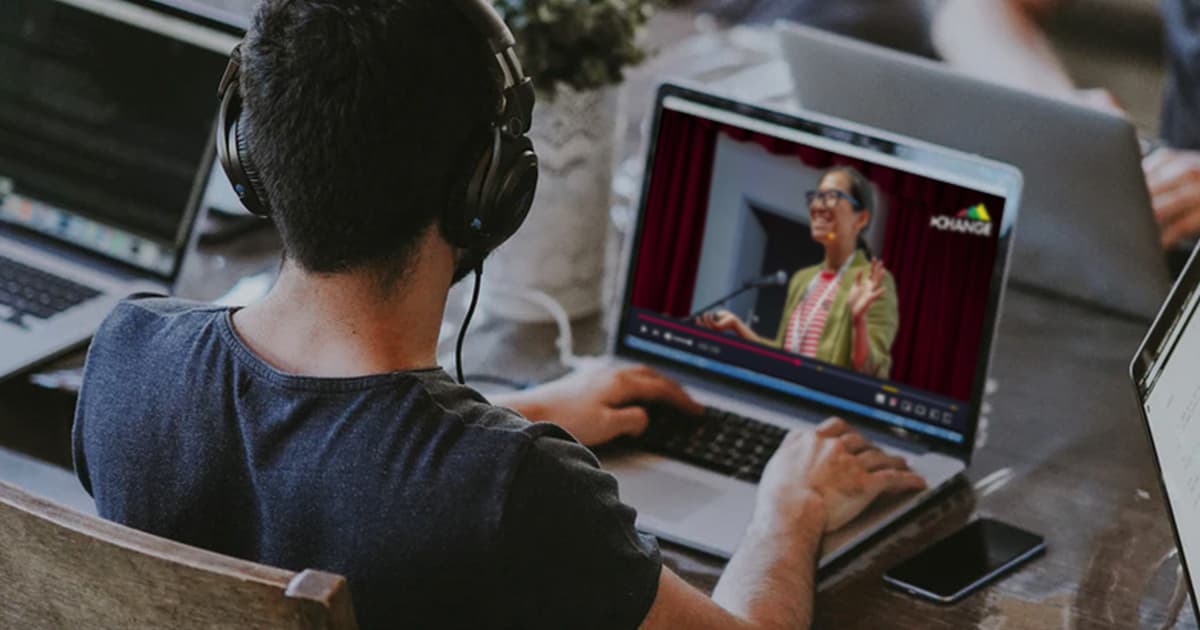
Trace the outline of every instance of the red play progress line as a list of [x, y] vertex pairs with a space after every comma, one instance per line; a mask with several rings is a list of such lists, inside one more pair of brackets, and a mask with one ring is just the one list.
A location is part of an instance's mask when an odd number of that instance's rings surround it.
[[729, 345], [734, 346], [766, 356], [791, 363], [797, 366], [802, 366], [803, 360], [793, 355], [788, 355], [771, 351], [733, 339], [727, 336], [714, 334], [689, 328], [675, 322], [644, 314], [638, 314], [639, 318], [650, 322], [668, 327]]

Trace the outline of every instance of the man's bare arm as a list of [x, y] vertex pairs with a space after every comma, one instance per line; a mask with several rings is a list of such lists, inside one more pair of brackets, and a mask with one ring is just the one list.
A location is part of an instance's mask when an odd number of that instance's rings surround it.
[[807, 628], [811, 626], [815, 572], [824, 522], [824, 510], [818, 497], [814, 494], [804, 513], [791, 522], [756, 522], [727, 566], [711, 599], [689, 585], [665, 567], [659, 583], [659, 594], [642, 627], [647, 630], [679, 628], [731, 628], [737, 630], [791, 630]]

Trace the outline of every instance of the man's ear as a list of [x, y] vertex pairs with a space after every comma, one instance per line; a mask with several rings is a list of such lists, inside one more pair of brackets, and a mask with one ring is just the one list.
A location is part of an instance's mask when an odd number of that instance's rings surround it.
[[463, 275], [460, 270], [467, 256], [466, 251], [451, 244], [444, 234], [439, 222], [435, 221], [423, 235], [416, 258], [421, 258], [421, 261], [415, 260], [410, 262], [415, 273], [428, 273], [436, 269], [441, 270], [448, 266], [452, 269], [452, 284], [460, 280]]

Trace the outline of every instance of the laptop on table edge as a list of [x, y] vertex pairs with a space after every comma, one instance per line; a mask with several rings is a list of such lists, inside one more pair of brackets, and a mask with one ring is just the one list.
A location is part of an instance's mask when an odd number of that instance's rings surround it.
[[1133, 359], [1129, 371], [1167, 508], [1195, 618], [1200, 620], [1200, 606], [1197, 601], [1200, 568], [1192, 564], [1200, 554], [1200, 485], [1195, 483], [1200, 473], [1200, 460], [1194, 456], [1200, 446], [1200, 310], [1200, 247], [1193, 252]]
[[[141, 291], [169, 293], [182, 267], [213, 159], [217, 85], [230, 51], [242, 34], [241, 27], [183, 9], [182, 5], [144, 0], [15, 0], [29, 3], [11, 29], [0, 28], [0, 57], [13, 56], [7, 67], [29, 67], [27, 75], [7, 78], [10, 88], [0, 100], [13, 118], [0, 117], [0, 175], [0, 365], [0, 381], [84, 343], [121, 298]], [[48, 105], [46, 93], [87, 94], [87, 98], [66, 98]], [[125, 78], [131, 74], [141, 77], [133, 90]]]
[[[924, 492], [882, 499], [852, 523], [826, 537], [819, 566], [825, 567], [937, 494], [967, 467], [971, 457], [1017, 215], [1021, 189], [1021, 174], [1013, 167], [824, 116], [806, 113], [772, 111], [680, 85], [664, 84], [657, 93], [647, 157], [643, 193], [634, 235], [626, 245], [624, 295], [611, 354], [612, 361], [645, 363], [679, 380], [697, 400], [714, 408], [781, 429], [813, 427], [830, 415], [840, 415], [889, 452], [904, 456], [929, 485]], [[709, 331], [701, 331], [676, 318], [652, 316], [635, 308], [631, 301], [637, 274], [637, 257], [646, 226], [656, 153], [661, 150], [659, 134], [664, 111], [681, 112], [728, 126], [746, 128], [901, 169], [948, 177], [960, 184], [985, 186], [1004, 202], [1003, 222], [997, 226], [997, 244], [979, 350], [968, 400], [961, 400], [961, 416], [955, 418], [955, 430], [897, 410], [890, 395], [881, 399], [881, 391], [918, 397], [927, 393], [881, 380], [848, 396], [833, 395], [801, 377], [791, 379], [768, 375], [735, 363], [713, 359], [712, 348], [731, 345]], [[736, 549], [752, 515], [756, 484], [685, 461], [680, 457], [636, 445], [632, 448], [604, 449], [599, 453], [603, 466], [619, 480], [622, 500], [638, 510], [638, 527], [665, 540], [728, 559]], [[708, 346], [708, 354], [698, 351], [697, 340]], [[697, 293], [693, 303], [709, 300]]]

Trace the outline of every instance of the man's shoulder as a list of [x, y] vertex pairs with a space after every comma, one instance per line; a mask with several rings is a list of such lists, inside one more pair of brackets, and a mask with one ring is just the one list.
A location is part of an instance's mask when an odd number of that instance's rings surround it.
[[160, 317], [173, 317], [186, 314], [197, 313], [209, 313], [227, 310], [223, 306], [153, 293], [136, 293], [122, 300], [114, 309], [112, 316], [128, 316], [136, 314], [148, 314]]
[[225, 310], [224, 307], [150, 293], [140, 293], [128, 297], [118, 303], [102, 323], [96, 339], [101, 339], [109, 335], [136, 329], [140, 329], [150, 325], [176, 322], [180, 319], [188, 316], [199, 315], [208, 319], [215, 313]]
[[417, 424], [433, 417], [436, 424], [458, 427], [452, 432], [454, 441], [469, 451], [487, 450], [490, 457], [482, 458], [498, 464], [507, 458], [509, 466], [516, 466], [533, 450], [535, 458], [542, 449], [555, 447], [563, 441], [578, 445], [570, 434], [556, 425], [544, 422], [532, 422], [514, 410], [493, 404], [473, 388], [455, 382], [441, 369], [410, 373], [415, 377], [417, 388], [409, 390], [403, 397], [417, 396], [418, 404], [400, 404], [411, 413], [416, 414]]
[[472, 388], [458, 384], [442, 372], [432, 372], [420, 376], [421, 389], [433, 406], [425, 411], [455, 422], [461, 429], [458, 438], [464, 444], [469, 444], [468, 450], [489, 449], [490, 453], [486, 460], [493, 464], [506, 460], [512, 474], [521, 468], [525, 482], [546, 476], [555, 477], [566, 472], [600, 468], [598, 462], [593, 454], [564, 429], [550, 422], [532, 422], [512, 409], [492, 404]]
[[636, 627], [643, 621], [654, 600], [662, 568], [661, 556], [654, 538], [637, 533], [635, 511], [620, 501], [616, 479], [601, 468], [595, 456], [559, 427], [548, 423], [535, 423], [523, 432], [529, 441], [517, 461], [499, 525], [501, 548], [499, 555], [502, 574], [509, 582], [543, 584], [542, 588], [527, 592], [520, 602], [514, 602], [517, 619], [542, 621], [542, 627]]
[[193, 345], [198, 336], [211, 329], [220, 307], [152, 294], [138, 294], [121, 301], [99, 326], [90, 346], [85, 367], [85, 390], [88, 379], [104, 378], [110, 386], [117, 386], [135, 376], [141, 381], [151, 381], [155, 375], [177, 374], [180, 351]]

